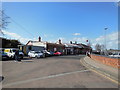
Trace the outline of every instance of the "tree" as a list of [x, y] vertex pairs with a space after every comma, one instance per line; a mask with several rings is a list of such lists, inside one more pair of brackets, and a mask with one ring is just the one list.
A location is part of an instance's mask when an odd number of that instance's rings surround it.
[[96, 44], [95, 47], [96, 51], [98, 52], [102, 55], [104, 55], [106, 53], [105, 50], [105, 46], [102, 44]]
[[11, 18], [7, 16], [4, 12], [4, 10], [0, 10], [0, 34], [4, 35], [4, 34], [2, 30], [5, 29], [6, 29], [7, 26], [9, 22], [8, 23], [8, 19]]
[[18, 40], [14, 40], [2, 38], [1, 37], [2, 41], [2, 48], [18, 48], [18, 45], [22, 45], [21, 44]]
[[95, 48], [97, 52], [101, 52], [101, 45], [100, 44], [96, 44], [95, 47]]

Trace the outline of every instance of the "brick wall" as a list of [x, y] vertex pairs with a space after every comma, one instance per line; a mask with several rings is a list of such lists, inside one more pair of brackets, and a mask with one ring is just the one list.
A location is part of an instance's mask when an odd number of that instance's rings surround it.
[[120, 59], [116, 58], [111, 58], [102, 56], [96, 55], [91, 54], [91, 58], [98, 61], [102, 62], [102, 63], [116, 68], [120, 68]]

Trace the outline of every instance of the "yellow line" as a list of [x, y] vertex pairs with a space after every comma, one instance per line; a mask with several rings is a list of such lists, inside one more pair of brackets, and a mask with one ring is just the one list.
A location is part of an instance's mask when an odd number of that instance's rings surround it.
[[90, 70], [104, 77], [105, 78], [106, 78], [115, 83], [119, 85], [120, 85], [120, 82], [117, 81], [107, 76], [100, 73], [93, 69], [89, 69], [89, 67], [85, 65], [80, 61], [80, 63], [81, 63], [85, 66]]
[[91, 69], [88, 69], [104, 77], [105, 78], [109, 79], [110, 80], [115, 83], [120, 85], [120, 83], [117, 81], [107, 76], [100, 73], [95, 70]]

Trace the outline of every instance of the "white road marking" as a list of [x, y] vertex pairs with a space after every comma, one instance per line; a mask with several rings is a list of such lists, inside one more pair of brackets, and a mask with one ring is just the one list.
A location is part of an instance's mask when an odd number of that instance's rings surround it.
[[71, 74], [77, 73], [91, 71], [89, 70], [80, 70], [82, 71], [77, 71], [64, 73], [53, 75], [43, 77], [31, 79], [23, 81], [14, 82], [9, 84], [3, 85], [3, 87], [6, 87], [14, 85], [26, 83], [38, 80], [48, 79], [51, 78], [58, 77]]

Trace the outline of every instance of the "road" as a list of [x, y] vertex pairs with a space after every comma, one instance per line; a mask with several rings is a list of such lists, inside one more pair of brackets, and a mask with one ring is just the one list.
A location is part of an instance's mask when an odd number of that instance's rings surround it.
[[111, 81], [89, 70], [80, 63], [80, 60], [83, 59], [84, 56], [74, 55], [75, 56], [70, 55], [72, 56], [57, 56], [44, 58], [36, 59], [28, 59], [22, 60], [22, 63], [20, 63], [12, 61], [3, 61], [3, 65], [2, 63], [3, 69], [3, 73], [4, 80], [2, 81], [3, 85], [3, 88], [117, 88], [118, 86], [118, 85]]

